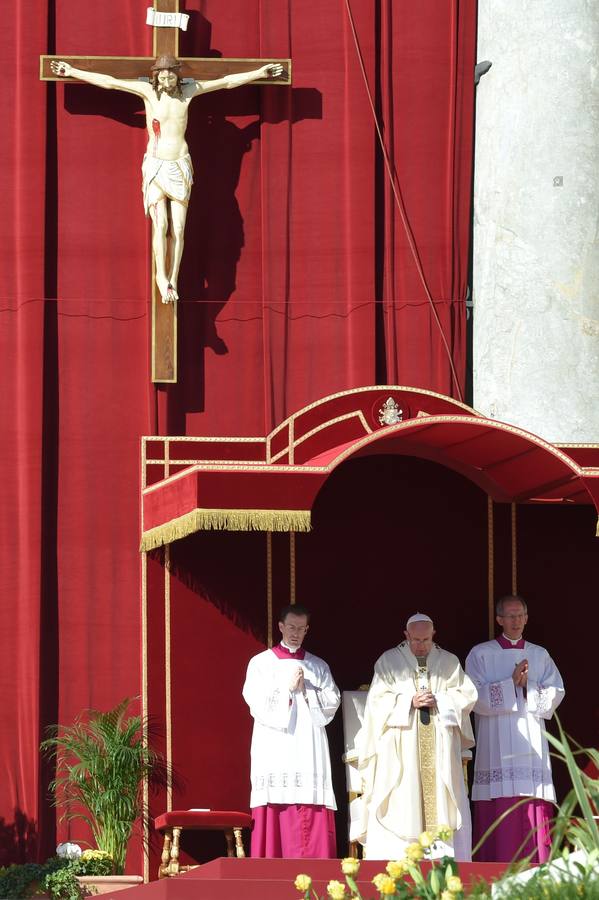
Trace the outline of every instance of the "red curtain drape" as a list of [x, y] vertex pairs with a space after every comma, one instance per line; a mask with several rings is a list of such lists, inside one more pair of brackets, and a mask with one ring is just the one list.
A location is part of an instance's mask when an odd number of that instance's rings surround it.
[[[363, 0], [293, 3], [288, 0], [185, 0], [191, 28], [181, 38], [180, 55], [292, 56], [294, 88], [247, 88], [195, 100], [187, 133], [197, 175], [188, 220], [180, 309], [179, 384], [155, 390], [148, 375], [150, 265], [148, 227], [142, 213], [139, 169], [144, 147], [144, 117], [134, 97], [84, 86], [56, 86], [38, 81], [38, 54], [150, 55], [151, 33], [137, 0], [114, 0], [84, 5], [71, 0], [29, 0], [13, 6], [0, 35], [7, 77], [0, 87], [3, 114], [0, 177], [5, 213], [0, 223], [2, 414], [1, 557], [4, 589], [0, 615], [5, 641], [0, 693], [0, 817], [2, 861], [45, 853], [54, 841], [53, 819], [45, 800], [47, 774], [36, 753], [45, 724], [71, 720], [83, 707], [108, 706], [139, 691], [138, 447], [143, 433], [262, 435], [291, 411], [329, 393], [369, 383], [399, 381], [456, 395], [463, 379], [465, 282], [470, 195], [475, 2]], [[424, 275], [457, 373], [455, 379], [384, 171], [348, 11], [352, 13], [367, 78]]]
[[2, 218], [2, 331], [2, 514], [0, 520], [3, 596], [0, 608], [3, 655], [0, 683], [0, 766], [2, 789], [0, 829], [6, 859], [35, 850], [38, 818], [38, 763], [40, 614], [44, 582], [42, 544], [44, 530], [42, 477], [44, 402], [43, 348], [46, 328], [44, 301], [44, 210], [46, 103], [44, 92], [31, 92], [37, 69], [35, 54], [44, 51], [46, 36], [45, 16], [27, 23], [26, 9], [14, 9], [15, 33], [3, 28], [0, 43], [6, 67], [13, 73], [10, 88], [3, 86], [3, 129], [8, 138], [2, 144], [3, 164], [0, 170], [0, 187], [5, 208]]
[[[293, 90], [253, 89], [202, 99], [191, 116], [189, 135], [197, 178], [187, 237], [181, 326], [185, 360], [179, 388], [160, 394], [159, 427], [174, 433], [264, 434], [294, 410], [324, 395], [368, 383], [406, 383], [460, 397], [464, 391], [465, 323], [472, 161], [475, 25], [475, 2], [423, 3], [359, 0], [298, 4], [285, 0], [259, 4], [233, 0], [227, 6], [208, 0], [200, 6], [212, 30], [182, 37], [182, 53], [205, 52], [208, 36], [212, 47], [233, 56], [247, 55], [249, 46], [265, 57], [288, 54], [293, 60]], [[400, 218], [375, 131], [370, 93], [414, 247]]]

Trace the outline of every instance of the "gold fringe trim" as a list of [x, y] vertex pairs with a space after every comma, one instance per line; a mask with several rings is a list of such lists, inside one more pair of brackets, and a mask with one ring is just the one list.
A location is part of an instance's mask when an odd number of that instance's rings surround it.
[[291, 532], [307, 532], [311, 530], [311, 510], [267, 510], [245, 509], [198, 509], [143, 533], [141, 542], [140, 551], [145, 552], [173, 542], [201, 530], [209, 530]]

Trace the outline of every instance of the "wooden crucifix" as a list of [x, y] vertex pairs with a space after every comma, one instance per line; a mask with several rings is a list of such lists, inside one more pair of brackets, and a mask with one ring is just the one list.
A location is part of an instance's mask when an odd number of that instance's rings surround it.
[[162, 383], [175, 383], [177, 379], [177, 280], [183, 245], [183, 235], [193, 171], [185, 138], [189, 102], [204, 92], [250, 83], [286, 85], [291, 84], [291, 63], [289, 59], [277, 60], [225, 58], [178, 58], [179, 26], [179, 0], [154, 0], [153, 57], [41, 56], [39, 77], [43, 80], [64, 80], [134, 93], [144, 101], [148, 132], [148, 145], [142, 169], [144, 204], [153, 224], [152, 333], [152, 381]]

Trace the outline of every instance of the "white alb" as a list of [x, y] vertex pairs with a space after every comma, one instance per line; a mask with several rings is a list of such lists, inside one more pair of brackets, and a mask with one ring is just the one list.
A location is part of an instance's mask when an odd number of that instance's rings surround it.
[[[478, 699], [474, 708], [477, 745], [472, 800], [489, 800], [502, 797], [528, 796], [555, 802], [555, 797], [547, 739], [543, 733], [546, 721], [550, 719], [564, 697], [563, 681], [555, 663], [544, 648], [526, 641], [523, 649], [503, 648], [495, 639], [475, 646], [467, 657], [466, 671], [478, 689]], [[528, 659], [528, 673], [526, 695], [523, 689], [515, 687], [512, 676], [515, 665], [524, 659]]]
[[[269, 804], [307, 804], [325, 806], [334, 810], [336, 805], [332, 784], [329, 751], [325, 727], [332, 719], [340, 703], [340, 694], [327, 663], [307, 651], [303, 660], [278, 658], [271, 649], [251, 658], [242, 694], [254, 719], [251, 749], [251, 793], [250, 804], [252, 808]], [[291, 692], [288, 687], [299, 664], [304, 671], [305, 697], [302, 692]]]

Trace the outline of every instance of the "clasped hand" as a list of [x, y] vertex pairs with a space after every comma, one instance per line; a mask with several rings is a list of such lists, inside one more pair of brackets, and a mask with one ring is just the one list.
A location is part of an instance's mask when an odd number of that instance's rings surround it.
[[436, 701], [433, 693], [429, 690], [424, 690], [424, 689], [416, 692], [413, 697], [412, 704], [415, 708], [429, 708], [435, 706]]
[[512, 678], [515, 686], [524, 688], [527, 684], [528, 666], [528, 660], [525, 659], [520, 662], [515, 664], [514, 670], [512, 674]]
[[288, 689], [292, 692], [300, 692], [305, 693], [304, 669], [299, 665], [294, 672]]

